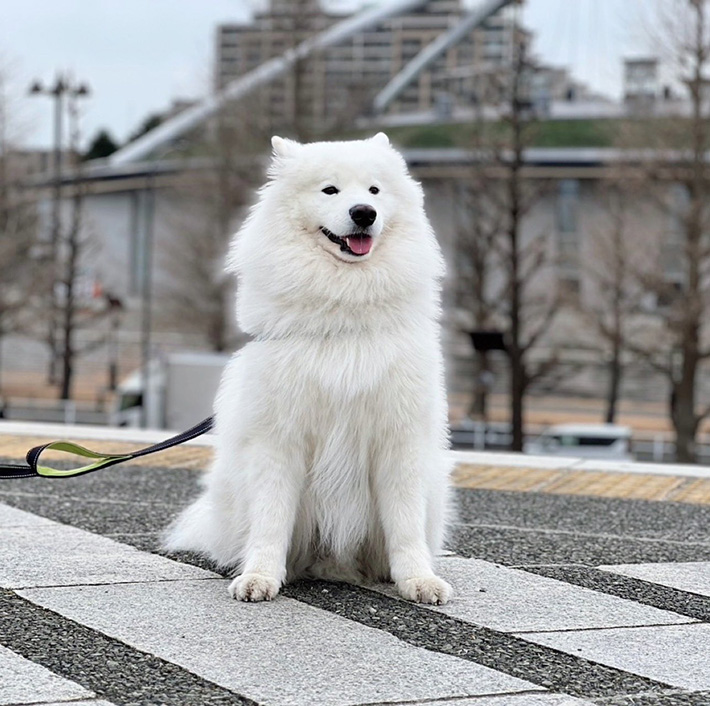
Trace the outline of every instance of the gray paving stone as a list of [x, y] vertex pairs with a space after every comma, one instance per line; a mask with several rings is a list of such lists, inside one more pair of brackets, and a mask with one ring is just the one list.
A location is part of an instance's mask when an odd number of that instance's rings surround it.
[[685, 562], [677, 563], [632, 564], [601, 566], [602, 570], [635, 578], [677, 589], [710, 597], [710, 562]]
[[[68, 703], [66, 702], [59, 702], [55, 701], [49, 702], [43, 702], [36, 704], [31, 705], [33, 706], [114, 706], [116, 705], [104, 700], [99, 700], [91, 699], [93, 700], [72, 701]], [[565, 704], [560, 706], [567, 706]]]
[[93, 696], [92, 692], [73, 682], [59, 676], [44, 667], [33, 662], [0, 645], [0, 705], [11, 704], [35, 704], [39, 702], [64, 702]]
[[[546, 631], [663, 624], [691, 623], [694, 619], [560, 581], [480, 560], [449, 557], [438, 559], [439, 574], [453, 585], [455, 594], [450, 603], [433, 609], [462, 620], [505, 632]], [[381, 585], [376, 588], [389, 595], [397, 596], [393, 587]]]
[[236, 602], [228, 597], [225, 581], [173, 581], [160, 583], [23, 590], [20, 595], [37, 604], [151, 654], [174, 663], [210, 681], [262, 703], [329, 706], [386, 701], [419, 700], [534, 691], [535, 685], [474, 663], [409, 645], [380, 630], [372, 629], [282, 596], [270, 603], [252, 604]]
[[155, 581], [180, 579], [215, 578], [217, 574], [146, 553], [104, 537], [72, 527], [38, 518], [33, 525], [32, 514], [13, 511], [5, 514], [6, 524], [0, 522], [0, 530], [3, 540], [0, 544], [0, 586], [8, 588], [109, 583], [135, 581]]
[[443, 703], [429, 701], [416, 703], [416, 706], [594, 706], [591, 701], [582, 700], [568, 695], [541, 693], [529, 693], [525, 694], [519, 694], [458, 700]]
[[229, 691], [171, 663], [145, 652], [137, 650], [124, 643], [36, 605], [7, 589], [0, 589], [0, 634], [3, 644], [27, 659], [42, 665], [51, 671], [79, 684], [97, 694], [103, 700], [123, 706], [260, 706], [255, 702]]
[[178, 513], [182, 508], [157, 502], [151, 503], [138, 501], [118, 502], [110, 498], [100, 499], [52, 494], [25, 496], [3, 496], [0, 491], [0, 500], [28, 511], [55, 521], [100, 534], [109, 534], [162, 531]]
[[[455, 494], [460, 506], [459, 522], [475, 525], [506, 526], [533, 529], [563, 530], [571, 533], [613, 535], [629, 538], [644, 538], [678, 542], [710, 542], [710, 506], [678, 503], [546, 494], [476, 490], [458, 490]], [[606, 564], [627, 562], [601, 560]]]
[[524, 639], [678, 687], [694, 690], [710, 689], [710, 624], [703, 624], [638, 628], [622, 628], [576, 632], [536, 633], [520, 635]]
[[7, 529], [13, 527], [39, 527], [53, 524], [50, 520], [28, 512], [23, 511], [2, 503], [0, 503], [0, 528]]

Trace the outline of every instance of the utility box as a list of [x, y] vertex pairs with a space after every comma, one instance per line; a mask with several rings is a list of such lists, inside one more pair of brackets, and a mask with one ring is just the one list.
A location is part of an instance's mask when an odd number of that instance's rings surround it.
[[213, 403], [223, 371], [232, 355], [212, 353], [173, 353], [161, 360], [153, 359], [148, 367], [147, 388], [144, 395], [144, 382], [141, 370], [136, 371], [119, 384], [111, 422], [115, 426], [138, 427], [142, 425], [143, 407], [146, 403], [146, 428], [180, 431], [187, 429], [213, 413]]

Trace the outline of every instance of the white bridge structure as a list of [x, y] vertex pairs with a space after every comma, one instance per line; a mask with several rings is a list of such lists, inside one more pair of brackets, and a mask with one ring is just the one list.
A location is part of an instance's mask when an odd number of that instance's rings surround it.
[[[306, 40], [278, 57], [269, 60], [228, 84], [223, 90], [205, 99], [193, 107], [168, 120], [153, 130], [116, 152], [107, 159], [110, 165], [117, 166], [141, 160], [162, 146], [178, 138], [198, 125], [221, 109], [226, 104], [243, 98], [259, 87], [277, 79], [293, 67], [295, 63], [318, 51], [337, 45], [353, 35], [377, 25], [390, 17], [414, 10], [427, 4], [427, 0], [393, 0], [376, 7], [367, 9], [338, 23], [324, 31]], [[376, 97], [373, 106], [375, 113], [381, 113], [414, 80], [445, 51], [456, 44], [498, 11], [522, 0], [480, 0], [455, 26], [435, 39], [401, 69]]]
[[439, 36], [411, 60], [398, 74], [393, 77], [387, 85], [376, 97], [373, 104], [375, 113], [382, 113], [396, 97], [430, 65], [442, 54], [465, 38], [471, 32], [484, 23], [486, 19], [505, 7], [520, 0], [486, 0], [478, 5], [463, 17], [453, 28]]

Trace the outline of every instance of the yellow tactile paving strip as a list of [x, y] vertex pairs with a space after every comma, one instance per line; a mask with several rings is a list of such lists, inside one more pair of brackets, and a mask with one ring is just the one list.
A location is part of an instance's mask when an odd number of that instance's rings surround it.
[[[206, 468], [212, 456], [212, 449], [209, 447], [184, 445], [163, 451], [158, 454], [139, 458], [131, 461], [131, 465], [176, 468]], [[0, 458], [17, 459], [24, 459], [28, 449], [52, 441], [46, 437], [12, 436], [0, 435]], [[126, 453], [141, 448], [146, 445], [92, 440], [86, 441], [72, 438], [72, 441], [100, 453]], [[78, 467], [89, 462], [85, 459], [65, 453], [47, 449], [42, 455], [42, 461], [49, 462], [59, 460], [71, 462], [75, 462]]]
[[[666, 501], [710, 505], [710, 480], [678, 476], [588, 471], [568, 469], [537, 469], [488, 465], [458, 464], [452, 477], [457, 487], [522, 492], [539, 492], [543, 493], [657, 501]], [[180, 446], [157, 454], [131, 461], [131, 465], [177, 468], [207, 469], [213, 454], [211, 447], [195, 446]], [[0, 435], [0, 458], [23, 459], [28, 448], [48, 442], [47, 437], [11, 436]], [[125, 453], [141, 446], [122, 442], [81, 441], [72, 439], [96, 451], [107, 453]], [[43, 460], [72, 460], [69, 455], [53, 451], [46, 451]], [[77, 466], [86, 462], [79, 458]]]
[[668, 476], [634, 473], [597, 472], [567, 469], [554, 470], [459, 464], [454, 471], [454, 482], [458, 487], [508, 491], [539, 492], [543, 493], [657, 501], [668, 501], [698, 504], [710, 504], [710, 479], [701, 479], [678, 476]]

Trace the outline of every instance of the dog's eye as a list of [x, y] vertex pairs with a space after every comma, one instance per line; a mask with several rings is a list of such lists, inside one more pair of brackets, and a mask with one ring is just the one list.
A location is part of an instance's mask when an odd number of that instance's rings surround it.
[[379, 193], [380, 191], [380, 189], [379, 188], [375, 186], [371, 186], [369, 189], [369, 191], [370, 193], [375, 195]]
[[334, 195], [338, 193], [339, 193], [339, 189], [334, 186], [329, 186], [322, 189], [322, 193], [329, 195]]

